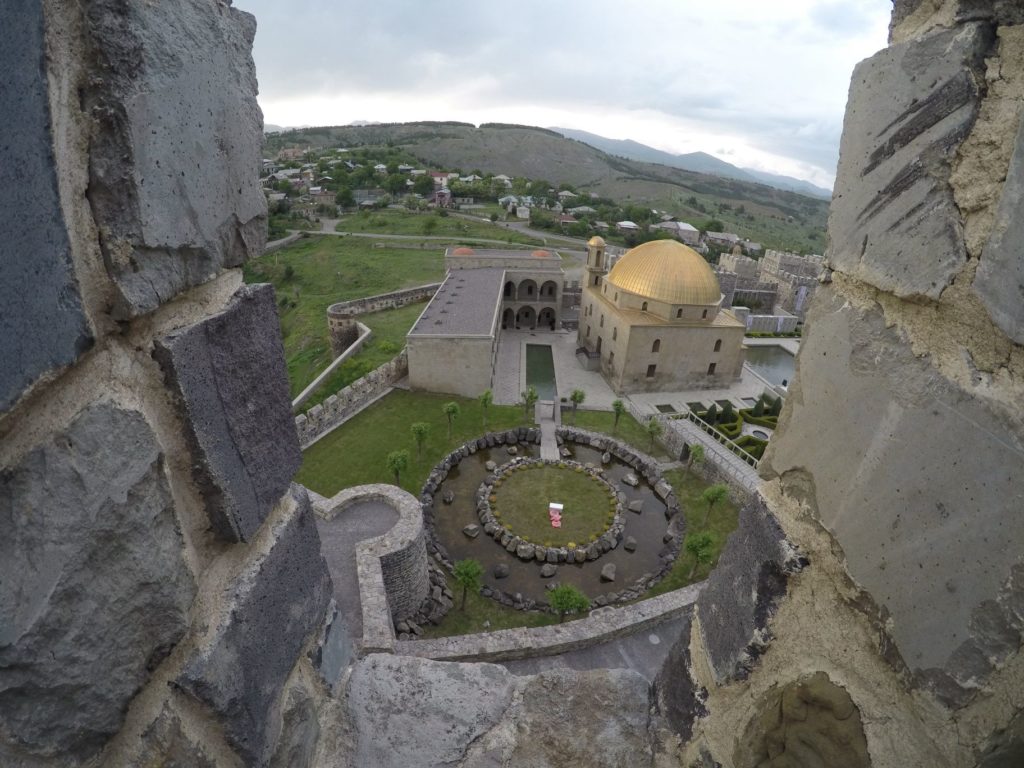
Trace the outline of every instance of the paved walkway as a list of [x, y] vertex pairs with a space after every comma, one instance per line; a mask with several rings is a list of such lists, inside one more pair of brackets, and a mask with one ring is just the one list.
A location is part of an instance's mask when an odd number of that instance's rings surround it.
[[757, 470], [691, 422], [684, 419], [667, 421], [667, 428], [681, 433], [687, 444], [698, 443], [704, 447], [707, 456], [712, 457], [718, 466], [727, 468], [728, 474], [750, 492], [754, 493], [760, 482]]
[[390, 530], [399, 519], [399, 511], [386, 504], [378, 502], [366, 502], [352, 506], [331, 520], [317, 519], [317, 526], [321, 541], [321, 550], [327, 562], [334, 586], [334, 596], [351, 638], [362, 637], [362, 611], [360, 603], [355, 551], [356, 545], [361, 541], [379, 536]]
[[559, 453], [556, 432], [557, 425], [560, 421], [560, 409], [553, 401], [541, 401], [535, 405], [535, 420], [541, 427], [541, 444], [540, 455], [543, 460], [554, 461], [559, 460]]
[[584, 649], [556, 655], [501, 662], [508, 670], [517, 675], [532, 675], [546, 670], [565, 668], [581, 671], [597, 669], [630, 669], [639, 673], [650, 683], [663, 666], [672, 646], [690, 626], [690, 616], [670, 620], [658, 625]]

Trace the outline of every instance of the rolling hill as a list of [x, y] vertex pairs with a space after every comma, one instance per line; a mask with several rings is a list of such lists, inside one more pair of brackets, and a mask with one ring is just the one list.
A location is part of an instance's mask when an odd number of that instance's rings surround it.
[[568, 184], [580, 192], [591, 192], [621, 203], [643, 204], [676, 216], [699, 227], [710, 219], [721, 221], [725, 229], [773, 247], [823, 253], [828, 201], [780, 189], [759, 182], [687, 170], [654, 162], [624, 159], [545, 128], [499, 124], [474, 125], [451, 122], [413, 123], [311, 128], [266, 136], [268, 156], [284, 146], [332, 147], [399, 146], [431, 168], [480, 172], [546, 180], [553, 185]]

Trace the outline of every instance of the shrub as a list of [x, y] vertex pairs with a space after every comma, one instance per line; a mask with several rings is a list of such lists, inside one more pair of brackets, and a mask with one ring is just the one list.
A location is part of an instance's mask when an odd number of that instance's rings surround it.
[[714, 402], [702, 416], [703, 420], [709, 424], [714, 425], [718, 419], [718, 409], [716, 404]]

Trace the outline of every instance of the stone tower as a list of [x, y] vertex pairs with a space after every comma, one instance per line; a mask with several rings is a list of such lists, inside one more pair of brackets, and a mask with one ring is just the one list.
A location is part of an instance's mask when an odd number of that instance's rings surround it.
[[604, 239], [599, 236], [594, 236], [587, 242], [586, 286], [598, 286], [601, 278], [608, 272], [606, 256], [606, 245]]

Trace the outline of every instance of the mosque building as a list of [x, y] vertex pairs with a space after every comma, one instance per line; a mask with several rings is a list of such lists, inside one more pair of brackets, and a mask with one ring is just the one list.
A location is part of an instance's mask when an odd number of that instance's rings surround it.
[[700, 254], [675, 240], [653, 240], [629, 250], [608, 270], [604, 239], [596, 236], [589, 241], [585, 287], [582, 294], [578, 336], [578, 360], [590, 370], [600, 370], [614, 391], [621, 393], [726, 388], [740, 379], [745, 356], [744, 340], [745, 326], [729, 310], [721, 308], [723, 298], [716, 274]]

